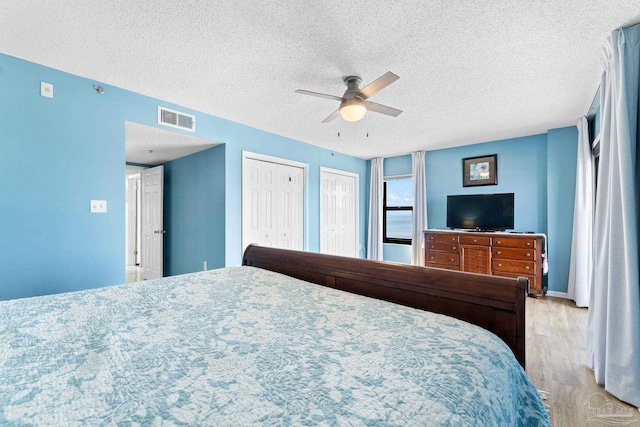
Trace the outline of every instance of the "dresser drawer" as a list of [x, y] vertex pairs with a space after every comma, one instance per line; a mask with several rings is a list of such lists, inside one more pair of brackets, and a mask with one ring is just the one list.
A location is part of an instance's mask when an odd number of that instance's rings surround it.
[[427, 252], [439, 252], [458, 253], [458, 245], [451, 243], [427, 242]]
[[429, 242], [441, 242], [458, 243], [458, 236], [457, 234], [445, 233], [427, 233], [426, 237], [426, 241]]
[[459, 266], [459, 254], [449, 254], [445, 253], [429, 252], [426, 256], [425, 261], [429, 263], [433, 263], [450, 265]]
[[528, 260], [535, 261], [535, 251], [532, 249], [520, 249], [504, 247], [495, 248], [495, 246], [492, 250], [492, 257], [495, 259], [503, 259], [524, 260]]
[[536, 239], [531, 238], [497, 237], [493, 239], [493, 247], [501, 247], [524, 248], [531, 248], [533, 249], [537, 246], [535, 245]]
[[474, 245], [487, 246], [491, 245], [491, 238], [489, 237], [485, 237], [470, 235], [461, 235], [460, 238], [460, 244]]
[[494, 272], [509, 272], [521, 274], [536, 274], [535, 267], [535, 262], [521, 261], [512, 260], [504, 259], [492, 259], [492, 269]]

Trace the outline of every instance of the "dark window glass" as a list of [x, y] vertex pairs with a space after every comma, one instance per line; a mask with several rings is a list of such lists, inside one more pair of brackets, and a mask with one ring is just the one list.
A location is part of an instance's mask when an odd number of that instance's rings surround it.
[[412, 238], [413, 191], [412, 184], [412, 178], [387, 179], [384, 183], [383, 226], [383, 243], [411, 244]]

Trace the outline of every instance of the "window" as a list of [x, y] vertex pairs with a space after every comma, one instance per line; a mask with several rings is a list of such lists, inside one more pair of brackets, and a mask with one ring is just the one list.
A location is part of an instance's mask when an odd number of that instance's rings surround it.
[[383, 243], [405, 244], [410, 245], [412, 242], [412, 225], [413, 203], [413, 186], [411, 177], [402, 177], [400, 178], [392, 178], [386, 179], [384, 183], [383, 212]]

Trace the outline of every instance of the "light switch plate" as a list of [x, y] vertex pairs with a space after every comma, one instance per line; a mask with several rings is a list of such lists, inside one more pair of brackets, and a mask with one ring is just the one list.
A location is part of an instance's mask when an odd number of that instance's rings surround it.
[[53, 84], [45, 82], [41, 82], [41, 96], [51, 98], [53, 98]]
[[90, 209], [91, 213], [106, 213], [107, 211], [107, 204], [106, 200], [91, 200], [90, 203]]

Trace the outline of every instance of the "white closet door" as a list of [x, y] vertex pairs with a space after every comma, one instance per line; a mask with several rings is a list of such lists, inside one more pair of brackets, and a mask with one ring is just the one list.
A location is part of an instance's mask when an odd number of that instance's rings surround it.
[[290, 224], [289, 235], [288, 240], [289, 248], [297, 250], [304, 250], [304, 244], [303, 234], [304, 222], [303, 218], [304, 208], [304, 169], [297, 167], [289, 167], [289, 181], [290, 185], [288, 189], [290, 202], [289, 220]]
[[289, 171], [289, 167], [283, 165], [273, 164], [268, 164], [276, 175], [277, 189], [276, 195], [277, 199], [276, 209], [273, 213], [276, 219], [277, 236], [276, 247], [287, 249], [291, 249], [290, 245], [292, 224], [291, 219], [293, 207], [291, 197], [291, 179]]
[[321, 172], [321, 228], [320, 233], [321, 253], [354, 257], [358, 257], [358, 210], [357, 175], [339, 171], [334, 171], [323, 168]]
[[304, 168], [251, 158], [243, 158], [243, 204], [242, 208], [243, 222], [243, 251], [251, 242], [263, 246], [302, 250], [304, 246], [303, 232], [304, 198]]
[[276, 245], [276, 228], [275, 219], [273, 215], [276, 189], [276, 183], [274, 179], [274, 172], [272, 168], [265, 168], [265, 162], [247, 158], [243, 165], [243, 237], [244, 247], [251, 243], [255, 243], [264, 246], [272, 247]]

